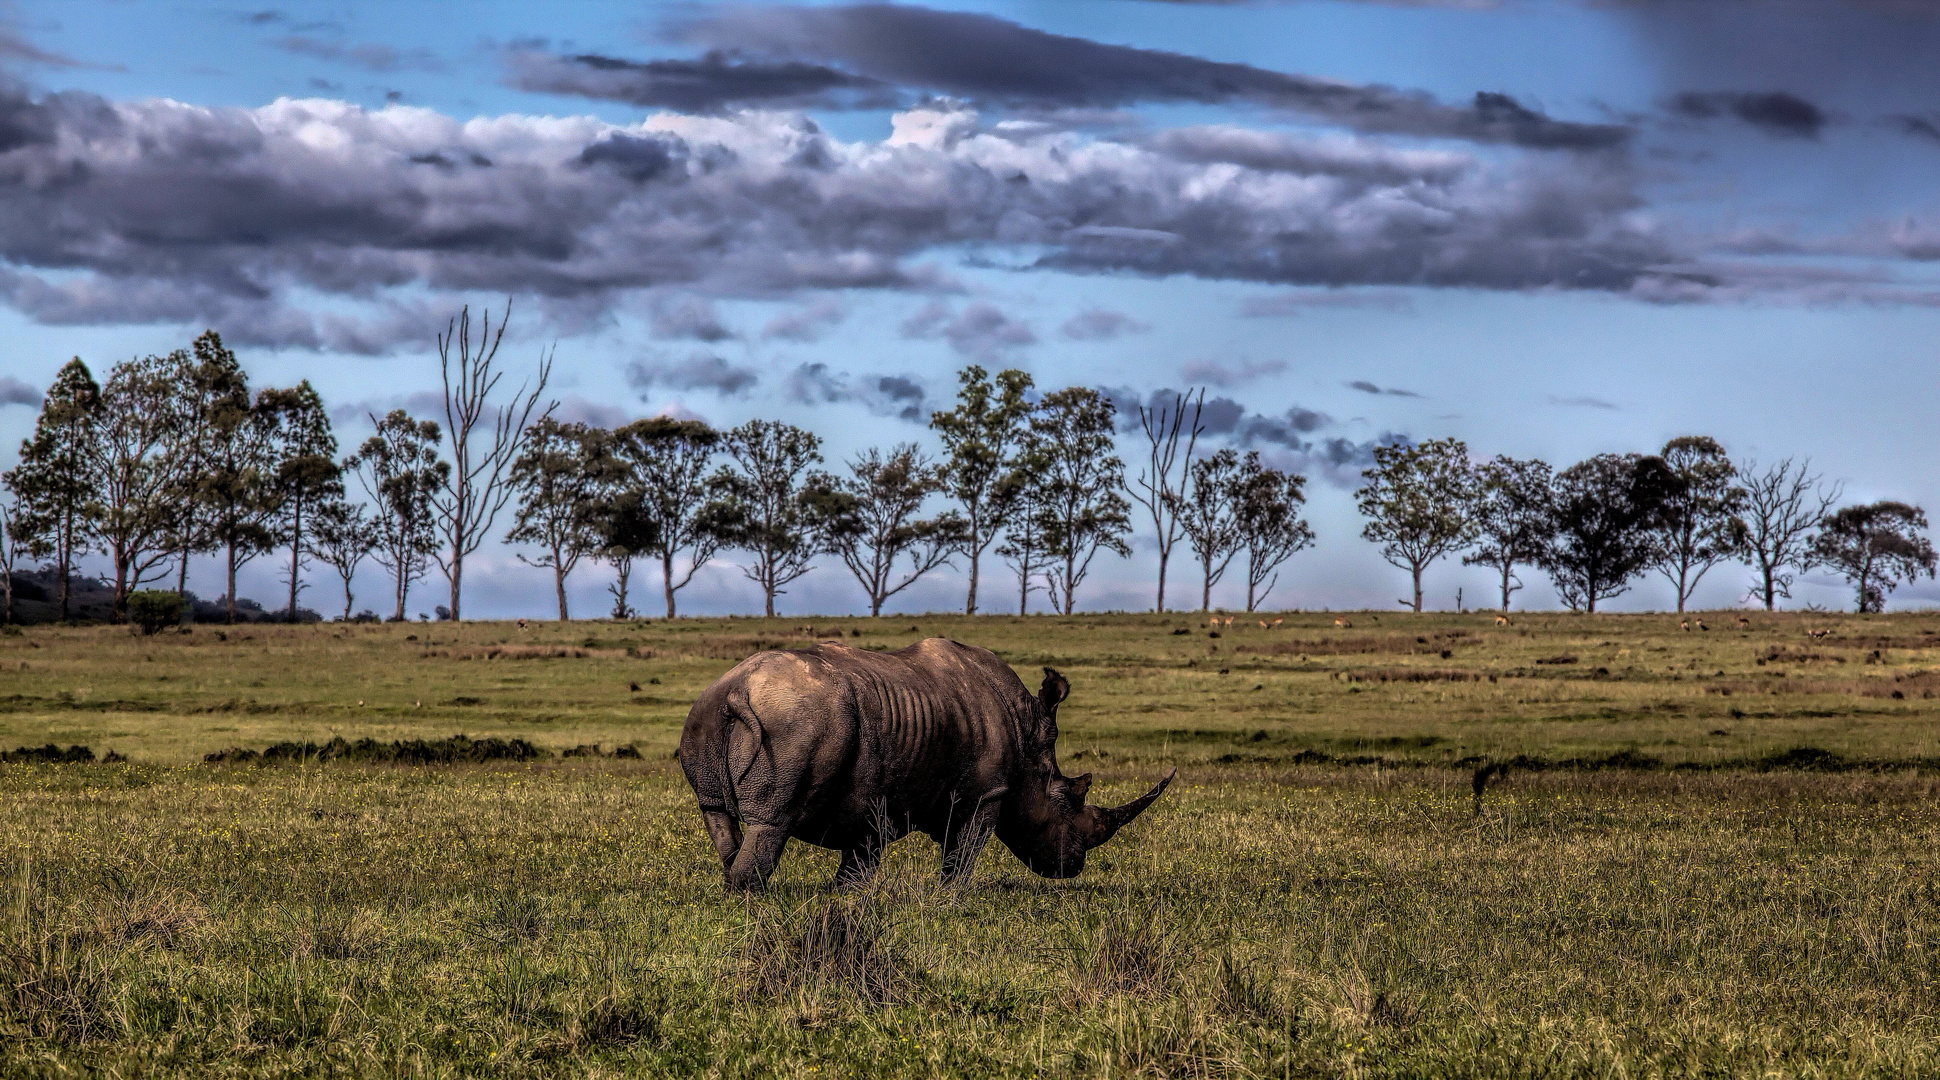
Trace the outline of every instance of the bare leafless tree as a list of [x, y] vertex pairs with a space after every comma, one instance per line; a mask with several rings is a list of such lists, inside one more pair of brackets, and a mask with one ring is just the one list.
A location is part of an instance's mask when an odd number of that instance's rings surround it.
[[[1179, 517], [1179, 507], [1187, 498], [1187, 490], [1192, 481], [1191, 465], [1197, 437], [1206, 430], [1200, 422], [1206, 390], [1199, 388], [1196, 399], [1192, 390], [1173, 394], [1170, 404], [1139, 405], [1140, 426], [1148, 441], [1148, 459], [1130, 490], [1133, 498], [1146, 509], [1153, 522], [1159, 555], [1156, 611], [1165, 611], [1165, 585], [1170, 553], [1184, 533]], [[1181, 436], [1185, 436], [1185, 453], [1179, 454]]]
[[[541, 356], [536, 384], [523, 384], [504, 406], [493, 406], [492, 396], [503, 374], [493, 366], [509, 317], [510, 299], [495, 331], [487, 308], [477, 342], [472, 340], [468, 305], [436, 339], [443, 381], [447, 435], [452, 465], [434, 502], [442, 549], [435, 557], [450, 586], [450, 619], [460, 619], [464, 559], [482, 544], [512, 493], [505, 478], [551, 374], [552, 352]], [[549, 416], [558, 403], [550, 401], [538, 418]]]
[[1751, 595], [1761, 598], [1767, 610], [1773, 610], [1777, 597], [1789, 597], [1794, 571], [1806, 570], [1817, 563], [1811, 542], [1820, 522], [1829, 515], [1843, 494], [1843, 484], [1824, 485], [1822, 476], [1809, 472], [1810, 461], [1786, 458], [1763, 470], [1749, 462], [1740, 475], [1746, 501], [1741, 515], [1747, 531], [1745, 542], [1749, 562], [1758, 574], [1751, 587]]

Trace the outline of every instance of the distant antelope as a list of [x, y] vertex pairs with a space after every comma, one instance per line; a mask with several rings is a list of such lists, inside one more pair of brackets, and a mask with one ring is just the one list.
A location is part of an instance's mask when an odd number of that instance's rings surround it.
[[1689, 620], [1682, 620], [1680, 623], [1680, 630], [1688, 632], [1691, 629]]
[[1270, 624], [1269, 629], [1277, 629], [1284, 621], [1284, 616], [1276, 619]]
[[1270, 629], [1269, 625], [1264, 619], [1258, 620], [1259, 626], [1263, 629]]
[[523, 631], [527, 629], [527, 620], [523, 618], [519, 618], [515, 620], [515, 624], [518, 629]]
[[1813, 629], [1807, 631], [1809, 637], [1815, 641], [1822, 640], [1829, 635], [1830, 629], [1821, 628], [1823, 629]]
[[1234, 617], [1229, 616], [1225, 618], [1224, 623], [1225, 627], [1230, 628], [1234, 621]]
[[1351, 622], [1343, 617], [1336, 617], [1334, 620], [1334, 626], [1341, 628], [1351, 628]]
[[1696, 620], [1697, 629], [1700, 631], [1704, 631], [1708, 632], [1708, 627], [1701, 619]]
[[1750, 620], [1746, 617], [1740, 617], [1736, 620], [1741, 629], [1749, 629], [1751, 625]]
[[1511, 620], [1505, 615], [1495, 615], [1495, 625], [1499, 627], [1506, 627], [1512, 625]]

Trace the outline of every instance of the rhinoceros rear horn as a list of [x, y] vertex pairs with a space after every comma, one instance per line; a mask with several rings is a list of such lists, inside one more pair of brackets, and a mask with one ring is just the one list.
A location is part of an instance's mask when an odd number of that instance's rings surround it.
[[1117, 831], [1134, 819], [1154, 802], [1167, 788], [1176, 773], [1175, 768], [1170, 770], [1150, 791], [1134, 800], [1115, 808], [1087, 807], [1093, 813], [1085, 815], [1091, 819], [1084, 841], [1087, 848], [1096, 847], [1110, 840]]

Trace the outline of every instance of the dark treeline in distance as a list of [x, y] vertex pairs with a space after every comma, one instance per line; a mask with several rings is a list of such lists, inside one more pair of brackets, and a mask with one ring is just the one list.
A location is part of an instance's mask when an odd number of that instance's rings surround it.
[[[77, 559], [98, 552], [112, 564], [112, 617], [127, 619], [132, 595], [171, 576], [182, 595], [191, 556], [217, 555], [227, 584], [223, 611], [236, 619], [235, 575], [251, 559], [285, 550], [286, 619], [315, 618], [298, 606], [306, 565], [326, 567], [342, 586], [341, 619], [358, 618], [352, 579], [368, 560], [390, 575], [389, 619], [406, 619], [411, 589], [437, 566], [450, 589], [438, 617], [460, 618], [464, 566], [507, 509], [519, 559], [551, 574], [559, 619], [569, 619], [568, 578], [590, 560], [613, 568], [611, 617], [632, 619], [636, 564], [652, 568], [667, 618], [678, 615], [678, 595], [720, 551], [737, 552], [770, 617], [792, 583], [828, 557], [854, 576], [872, 615], [933, 570], [960, 565], [967, 575], [966, 614], [998, 607], [984, 575], [993, 554], [1009, 568], [1016, 611], [1029, 612], [1033, 592], [1067, 615], [1100, 554], [1128, 557], [1134, 507], [1151, 529], [1160, 564], [1154, 608], [1166, 610], [1165, 579], [1176, 554], [1190, 565], [1201, 611], [1230, 571], [1244, 575], [1247, 612], [1265, 604], [1289, 559], [1315, 542], [1303, 512], [1306, 477], [1272, 468], [1258, 452], [1202, 446], [1204, 390], [1157, 393], [1131, 424], [1100, 391], [1074, 386], [1039, 395], [1025, 371], [963, 368], [954, 405], [930, 416], [942, 457], [907, 442], [868, 450], [829, 470], [818, 434], [781, 421], [755, 419], [729, 430], [661, 416], [610, 429], [559, 420], [544, 398], [550, 356], [529, 383], [504, 396], [496, 358], [506, 316], [474, 338], [468, 309], [439, 336], [445, 423], [391, 410], [353, 452], [340, 458], [328, 414], [309, 383], [252, 392], [241, 366], [213, 330], [178, 352], [117, 363], [102, 384], [77, 357], [59, 371], [16, 467], [0, 476], [10, 497], [0, 508], [0, 577], [11, 622], [16, 563], [37, 560], [58, 589], [57, 616], [67, 620]], [[1601, 454], [1559, 470], [1539, 460], [1476, 459], [1459, 439], [1377, 447], [1356, 498], [1366, 538], [1411, 579], [1405, 608], [1423, 610], [1422, 573], [1448, 555], [1495, 570], [1505, 612], [1529, 567], [1544, 571], [1569, 609], [1589, 613], [1653, 571], [1671, 583], [1681, 612], [1702, 580], [1722, 563], [1747, 563], [1757, 575], [1748, 596], [1771, 610], [1803, 571], [1823, 566], [1851, 581], [1859, 611], [1878, 611], [1899, 583], [1937, 569], [1922, 508], [1892, 501], [1835, 509], [1841, 493], [1797, 460], [1738, 468], [1714, 439], [1685, 436], [1650, 454]], [[1137, 473], [1128, 480], [1118, 444], [1121, 428], [1143, 435]]]

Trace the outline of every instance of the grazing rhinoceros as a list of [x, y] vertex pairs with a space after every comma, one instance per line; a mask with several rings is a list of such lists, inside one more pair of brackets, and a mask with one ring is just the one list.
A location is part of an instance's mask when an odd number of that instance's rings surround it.
[[1150, 792], [1116, 809], [1085, 805], [1090, 776], [1064, 777], [1055, 762], [1056, 710], [1069, 691], [1069, 682], [1050, 668], [1035, 699], [1008, 666], [987, 650], [933, 637], [891, 654], [826, 643], [802, 650], [760, 652], [741, 663], [705, 690], [688, 714], [678, 753], [731, 889], [759, 889], [791, 837], [842, 852], [836, 885], [861, 883], [873, 873], [886, 844], [920, 830], [942, 845], [944, 881], [967, 877], [991, 831], [1038, 875], [1064, 879], [1082, 871], [1086, 850], [1104, 843], [1160, 796], [1173, 777], [1170, 771]]

